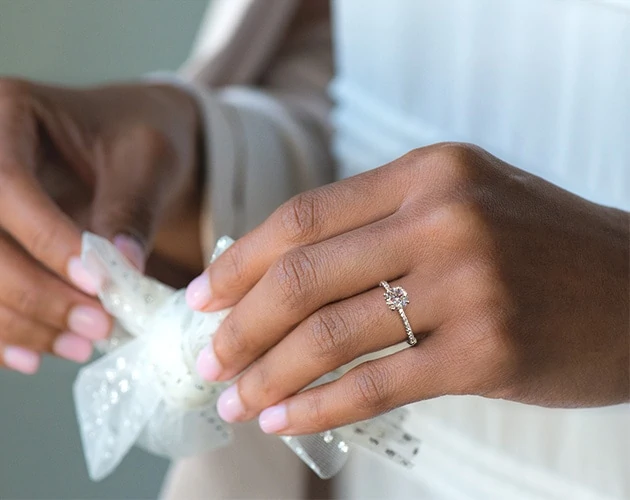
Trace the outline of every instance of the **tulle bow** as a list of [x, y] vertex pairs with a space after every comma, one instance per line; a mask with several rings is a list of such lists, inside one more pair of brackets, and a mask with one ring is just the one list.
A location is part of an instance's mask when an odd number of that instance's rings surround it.
[[[102, 279], [102, 285], [99, 296], [105, 308], [116, 320], [112, 337], [96, 346], [104, 353], [102, 357], [81, 369], [74, 384], [74, 395], [79, 427], [89, 474], [93, 480], [101, 480], [113, 471], [132, 447], [137, 444], [150, 452], [171, 458], [189, 456], [216, 449], [229, 443], [232, 433], [230, 426], [221, 420], [216, 411], [216, 400], [226, 383], [207, 383], [196, 374], [195, 363], [198, 354], [207, 344], [230, 310], [202, 314], [191, 310], [186, 305], [183, 290], [176, 290], [141, 274], [130, 265], [108, 241], [90, 233], [84, 233], [82, 259], [88, 270]], [[411, 466], [413, 457], [418, 451], [418, 440], [401, 429], [407, 410], [401, 409], [371, 420], [315, 435], [281, 438], [298, 456], [322, 478], [330, 478], [342, 468], [352, 444], [362, 446], [405, 466]], [[218, 241], [213, 260], [229, 247], [233, 240], [225, 237]], [[326, 375], [319, 383], [335, 378], [338, 374]]]

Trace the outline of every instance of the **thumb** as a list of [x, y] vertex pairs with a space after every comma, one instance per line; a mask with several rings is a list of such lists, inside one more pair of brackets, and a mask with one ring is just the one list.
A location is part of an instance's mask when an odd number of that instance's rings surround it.
[[161, 154], [152, 137], [142, 133], [127, 133], [115, 146], [107, 164], [98, 172], [91, 216], [91, 226], [94, 232], [111, 240], [118, 249], [134, 266], [143, 271], [149, 253], [164, 210], [169, 190], [168, 172], [172, 170], [171, 165], [167, 164], [169, 155]]
[[153, 237], [156, 217], [152, 203], [146, 188], [139, 184], [132, 186], [119, 186], [119, 183], [112, 179], [107, 179], [98, 183], [92, 208], [91, 227], [94, 232], [110, 240], [118, 249], [136, 268], [143, 271]]

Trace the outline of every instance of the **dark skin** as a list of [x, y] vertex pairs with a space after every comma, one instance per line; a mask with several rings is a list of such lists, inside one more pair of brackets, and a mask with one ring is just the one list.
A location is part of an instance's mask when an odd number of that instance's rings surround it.
[[[85, 88], [63, 88], [15, 79], [0, 79], [0, 270], [3, 280], [0, 286], [0, 366], [6, 366], [4, 355], [7, 348], [17, 347], [27, 349], [32, 360], [28, 373], [36, 372], [40, 353], [54, 353], [56, 342], [63, 336], [71, 336], [73, 344], [80, 344], [80, 355], [73, 361], [86, 361], [91, 351], [90, 341], [106, 336], [112, 322], [93, 297], [97, 285], [79, 269], [80, 236], [82, 229], [89, 229], [113, 240], [134, 264], [159, 279], [181, 288], [202, 270], [203, 259], [199, 231], [202, 181], [199, 166], [205, 163], [200, 119], [196, 102], [185, 92], [172, 86], [142, 82]], [[329, 18], [329, 2], [302, 2], [295, 14], [290, 30], [300, 30], [304, 22]], [[80, 310], [84, 321], [77, 322], [75, 313]], [[93, 319], [85, 323], [86, 308]], [[95, 314], [101, 321], [94, 325]]]
[[[111, 321], [93, 296], [96, 284], [77, 271], [77, 258], [80, 254], [82, 229], [89, 229], [115, 241], [137, 267], [144, 268], [148, 257], [154, 249], [149, 269], [169, 269], [161, 276], [182, 284], [181, 275], [190, 275], [200, 269], [202, 259], [198, 233], [198, 219], [200, 208], [199, 164], [200, 124], [196, 102], [184, 92], [170, 86], [147, 84], [125, 84], [82, 89], [61, 88], [16, 80], [0, 80], [0, 271], [3, 277], [0, 287], [0, 352], [13, 345], [36, 353], [50, 352], [61, 334], [84, 338], [83, 343], [106, 335]], [[76, 327], [71, 318], [78, 305], [106, 318], [99, 331]]]
[[[213, 339], [213, 347], [200, 355], [199, 369], [208, 379], [226, 381], [242, 373], [237, 382], [220, 397], [218, 408], [227, 421], [246, 421], [260, 415], [262, 430], [284, 434], [313, 433], [363, 420], [405, 404], [449, 394], [472, 394], [550, 407], [590, 407], [630, 401], [629, 295], [630, 223], [628, 212], [594, 204], [503, 162], [477, 147], [463, 144], [440, 144], [415, 151], [379, 169], [303, 194], [286, 203], [263, 224], [237, 242], [189, 288], [189, 303], [208, 311], [235, 306]], [[406, 340], [400, 317], [385, 306], [380, 279], [407, 290], [411, 301], [405, 310], [420, 344], [358, 365], [335, 382], [299, 392], [323, 374]], [[199, 291], [209, 284], [209, 294]]]
[[[400, 405], [445, 394], [475, 394], [548, 406], [577, 407], [619, 403], [629, 399], [628, 310], [629, 220], [626, 212], [593, 204], [513, 167], [470, 145], [448, 144], [419, 149], [383, 168], [300, 195], [278, 209], [265, 223], [242, 239], [207, 270], [213, 298], [199, 306], [207, 311], [236, 305], [213, 341], [220, 367], [214, 378], [227, 380], [250, 367], [231, 392], [238, 394], [242, 412], [226, 416], [234, 420], [249, 420], [271, 405], [284, 410], [285, 426], [267, 431], [297, 434], [327, 429], [369, 417]], [[65, 328], [69, 309], [79, 304], [100, 307], [72, 278], [68, 263], [80, 253], [80, 228], [88, 227], [112, 239], [121, 234], [131, 236], [128, 254], [142, 268], [150, 250], [192, 272], [201, 262], [198, 228], [199, 119], [193, 99], [177, 89], [156, 85], [120, 85], [82, 90], [61, 89], [17, 81], [0, 82], [0, 264], [6, 269], [0, 289], [0, 348], [15, 345], [46, 353]], [[361, 364], [336, 382], [294, 395], [321, 375], [369, 353], [400, 343], [405, 338], [399, 316], [386, 308], [377, 282], [383, 279], [404, 287], [412, 298], [407, 313], [421, 344], [389, 356]], [[230, 407], [224, 396], [218, 407]]]

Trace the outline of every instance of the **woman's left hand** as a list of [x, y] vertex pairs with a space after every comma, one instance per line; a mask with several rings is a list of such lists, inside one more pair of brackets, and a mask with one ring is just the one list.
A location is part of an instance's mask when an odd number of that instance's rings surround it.
[[[250, 367], [220, 398], [217, 407], [226, 421], [245, 421], [259, 415], [263, 431], [288, 435], [313, 433], [363, 420], [402, 405], [447, 394], [473, 394], [546, 406], [572, 407], [605, 405], [629, 401], [629, 214], [594, 204], [504, 163], [484, 151], [468, 145], [442, 144], [417, 150], [384, 167], [295, 197], [277, 210], [267, 221], [236, 243], [187, 288], [190, 306], [207, 311], [236, 305], [198, 361], [199, 370], [207, 380], [228, 380]], [[319, 377], [360, 357], [406, 341], [405, 329], [398, 313], [389, 309], [378, 284], [384, 280], [409, 292], [409, 305], [404, 309], [419, 345], [359, 364], [336, 381], [301, 391]]]

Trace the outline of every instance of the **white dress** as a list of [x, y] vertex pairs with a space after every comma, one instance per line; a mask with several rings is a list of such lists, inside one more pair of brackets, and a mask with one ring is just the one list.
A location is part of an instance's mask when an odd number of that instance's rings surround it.
[[[600, 2], [540, 0], [450, 0], [444, 1], [370, 0], [368, 9], [358, 0], [342, 0], [335, 3], [337, 74], [332, 92], [338, 104], [333, 118], [336, 126], [335, 148], [344, 177], [383, 164], [418, 146], [452, 140], [476, 143], [506, 161], [600, 203], [630, 210], [630, 1]], [[553, 410], [473, 397], [448, 397], [413, 405], [413, 428], [425, 442], [413, 480], [406, 471], [383, 470], [380, 462], [361, 454], [343, 473], [342, 496], [350, 498], [469, 498], [482, 499], [543, 498], [547, 499], [630, 498], [630, 411], [628, 407], [586, 410]], [[426, 496], [420, 495], [415, 479], [424, 485]]]
[[[417, 147], [445, 140], [474, 142], [507, 161], [599, 203], [630, 209], [630, 1], [536, 0], [337, 0], [333, 5], [336, 76], [331, 90], [335, 100], [333, 149], [343, 177], [381, 165]], [[356, 452], [334, 484], [336, 498], [439, 499], [630, 499], [630, 412], [628, 406], [583, 410], [554, 410], [474, 397], [445, 397], [413, 405], [409, 428], [424, 441], [414, 471], [402, 470], [364, 452]], [[206, 107], [212, 176], [224, 176], [209, 187], [208, 228], [212, 221], [216, 232], [231, 231], [235, 223], [231, 212], [245, 214], [244, 229], [262, 215], [253, 203], [225, 213], [226, 200], [216, 186], [234, 185], [230, 167], [253, 186], [273, 168], [277, 175], [314, 171], [326, 164], [321, 146], [327, 124], [317, 127], [303, 114], [309, 97], [318, 71], [305, 69], [310, 93], [282, 95], [282, 77], [257, 87], [246, 81], [246, 87], [201, 91]], [[251, 426], [242, 432], [237, 448], [182, 462], [173, 469], [165, 488], [165, 498], [297, 498], [303, 494], [306, 475], [297, 458]], [[237, 161], [238, 143], [248, 151], [246, 166]], [[194, 56], [186, 72], [200, 82]], [[324, 179], [304, 176], [300, 189]], [[274, 198], [255, 202], [269, 207], [282, 196], [276, 193]], [[238, 127], [228, 116], [239, 115]], [[210, 247], [214, 236], [205, 234]], [[245, 4], [256, 0], [233, 0]]]

